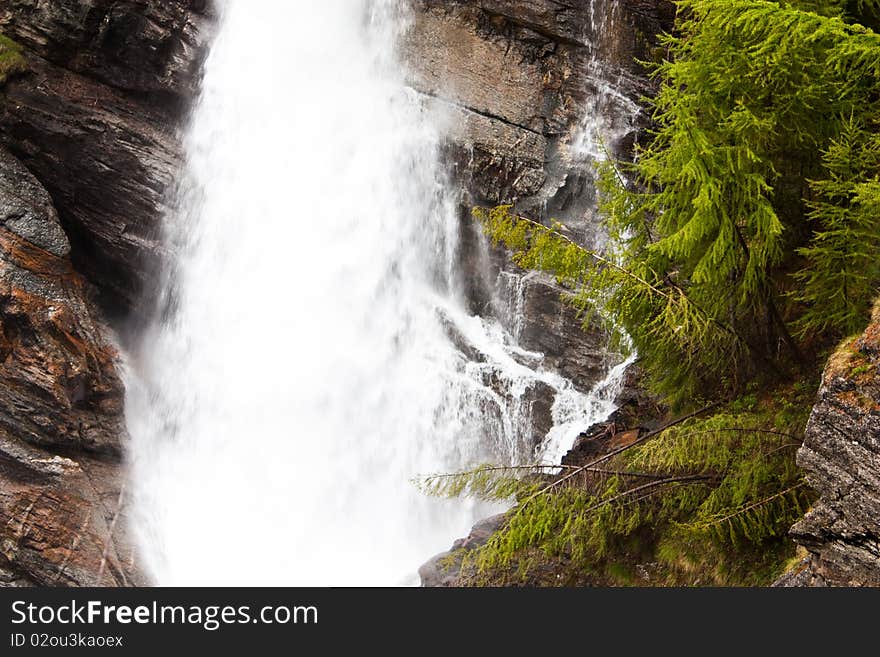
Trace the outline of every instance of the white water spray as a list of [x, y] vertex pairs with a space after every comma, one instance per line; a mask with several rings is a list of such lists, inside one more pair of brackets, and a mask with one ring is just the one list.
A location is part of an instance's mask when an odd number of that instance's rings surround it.
[[[530, 382], [542, 379], [564, 398], [584, 398], [563, 378], [517, 359], [515, 342], [493, 325], [466, 315], [458, 302], [454, 276], [456, 215], [437, 157], [443, 122], [406, 89], [391, 46], [405, 19], [394, 0], [335, 0], [303, 6], [283, 0], [225, 0], [222, 27], [206, 65], [203, 94], [186, 141], [188, 165], [176, 215], [168, 219], [167, 238], [179, 255], [169, 276], [163, 311], [130, 361], [128, 413], [133, 442], [136, 528], [148, 572], [162, 585], [356, 585], [412, 583], [417, 565], [464, 533], [484, 509], [462, 500], [442, 501], [425, 497], [410, 481], [419, 474], [456, 470], [486, 461], [521, 462], [535, 457], [523, 443], [511, 404]], [[555, 450], [597, 419], [583, 402], [571, 407]], [[476, 363], [450, 339], [450, 326], [482, 355]], [[486, 383], [486, 369], [496, 371], [494, 387]]]

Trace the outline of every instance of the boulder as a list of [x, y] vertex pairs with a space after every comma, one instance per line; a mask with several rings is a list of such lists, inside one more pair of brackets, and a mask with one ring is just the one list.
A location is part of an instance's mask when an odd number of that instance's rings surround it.
[[433, 557], [419, 568], [419, 575], [422, 587], [455, 587], [461, 585], [463, 559], [467, 553], [487, 543], [493, 534], [503, 526], [506, 519], [506, 514], [499, 514], [481, 520], [475, 524], [466, 538], [456, 540], [450, 550], [439, 554]]

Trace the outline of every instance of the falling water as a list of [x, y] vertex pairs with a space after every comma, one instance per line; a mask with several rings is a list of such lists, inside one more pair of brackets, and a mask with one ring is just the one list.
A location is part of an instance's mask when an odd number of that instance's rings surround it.
[[165, 278], [160, 311], [130, 360], [128, 414], [133, 443], [136, 528], [146, 568], [159, 584], [351, 585], [411, 583], [418, 564], [462, 534], [488, 508], [465, 501], [428, 499], [410, 481], [419, 474], [456, 470], [485, 461], [522, 462], [535, 459], [535, 445], [524, 438], [530, 418], [522, 402], [524, 391], [539, 380], [556, 392], [554, 435], [547, 436], [554, 454], [597, 418], [589, 400], [559, 375], [541, 369], [541, 355], [525, 353], [499, 325], [464, 313], [455, 278], [456, 201], [438, 163], [444, 120], [405, 87], [392, 47], [407, 18], [394, 0], [337, 0], [303, 5], [282, 0], [224, 0], [221, 28], [206, 65], [202, 96], [186, 138], [187, 169], [178, 194], [178, 211], [167, 220], [166, 238], [176, 258]]

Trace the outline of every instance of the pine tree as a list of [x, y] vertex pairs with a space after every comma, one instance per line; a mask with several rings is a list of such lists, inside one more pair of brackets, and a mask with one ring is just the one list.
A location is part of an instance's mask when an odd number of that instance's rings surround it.
[[880, 282], [880, 150], [880, 135], [851, 120], [845, 127], [843, 133], [825, 151], [823, 163], [829, 175], [827, 179], [814, 181], [811, 186], [815, 198], [808, 204], [811, 210], [809, 217], [817, 227], [809, 245], [800, 249], [800, 254], [807, 258], [809, 265], [798, 272], [797, 278], [803, 285], [795, 297], [806, 305], [806, 310], [797, 323], [800, 333], [806, 335], [842, 329], [846, 333], [857, 332], [863, 325]]

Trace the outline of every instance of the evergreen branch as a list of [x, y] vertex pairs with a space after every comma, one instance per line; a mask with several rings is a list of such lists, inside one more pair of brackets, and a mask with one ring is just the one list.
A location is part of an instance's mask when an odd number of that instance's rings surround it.
[[415, 478], [416, 481], [430, 481], [468, 476], [476, 472], [484, 473], [493, 472], [518, 471], [529, 471], [555, 469], [577, 469], [578, 466], [574, 466], [562, 464], [557, 465], [545, 464], [528, 464], [524, 465], [482, 466], [475, 470], [470, 470], [448, 473], [439, 473], [424, 477], [420, 476]]
[[536, 230], [541, 231], [567, 244], [598, 263], [609, 267], [638, 283], [676, 307], [689, 306], [712, 325], [726, 333], [746, 347], [755, 357], [771, 369], [781, 378], [789, 378], [776, 362], [742, 335], [732, 326], [722, 321], [693, 300], [684, 289], [668, 276], [664, 278], [665, 282], [679, 294], [673, 295], [651, 283], [643, 277], [594, 251], [588, 249], [562, 233], [535, 220], [517, 215], [514, 218]]
[[627, 183], [616, 163], [612, 155], [608, 149], [604, 139], [600, 137], [599, 142], [603, 152], [605, 155], [605, 162], [612, 170], [618, 182], [622, 188], [627, 188]]
[[729, 432], [748, 433], [773, 435], [783, 437], [791, 438], [795, 440], [801, 440], [803, 439], [789, 433], [770, 429], [743, 427], [720, 427], [716, 428], [710, 428], [684, 434], [684, 436], [697, 434]]
[[702, 528], [718, 525], [724, 522], [745, 514], [768, 503], [804, 486], [806, 482], [801, 482], [775, 494], [751, 504], [725, 516], [698, 524]]
[[692, 475], [685, 475], [668, 477], [637, 486], [622, 492], [585, 509], [581, 515], [585, 515], [633, 494], [658, 487], [678, 483], [701, 483], [707, 481], [718, 481], [719, 479], [716, 475], [700, 474], [694, 474]]
[[574, 247], [587, 256], [602, 264], [612, 268], [635, 281], [646, 287], [656, 294], [666, 299], [672, 303], [676, 302], [675, 297], [634, 273], [611, 260], [579, 244], [572, 239], [558, 231], [539, 222], [529, 218], [520, 216], [515, 216], [516, 220], [527, 224], [538, 230], [548, 233], [554, 237], [563, 241]]
[[586, 472], [604, 474], [623, 477], [641, 478], [648, 479], [658, 479], [668, 476], [665, 474], [649, 473], [645, 472], [631, 471], [613, 470], [598, 468], [589, 468], [584, 471]]
[[792, 448], [799, 448], [803, 445], [803, 441], [795, 443], [787, 443], [780, 446], [768, 452], [767, 452], [766, 456], [769, 456], [785, 449]]
[[414, 477], [413, 482], [421, 486], [429, 486], [437, 481], [461, 479], [481, 474], [497, 472], [523, 472], [540, 475], [542, 470], [557, 470], [561, 469], [571, 471], [575, 473], [588, 472], [598, 474], [638, 478], [662, 478], [668, 475], [644, 472], [609, 469], [561, 464], [556, 465], [548, 464], [528, 464], [526, 465], [483, 466], [478, 469], [448, 473], [439, 473], [428, 476]]

